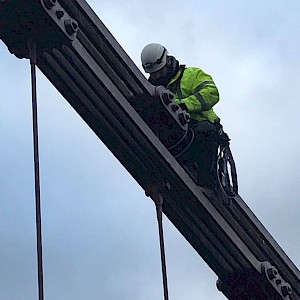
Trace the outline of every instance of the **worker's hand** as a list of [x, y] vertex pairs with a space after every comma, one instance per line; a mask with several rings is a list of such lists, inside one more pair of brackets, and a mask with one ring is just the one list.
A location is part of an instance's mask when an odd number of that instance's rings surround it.
[[188, 109], [185, 103], [179, 103], [179, 106], [184, 110], [188, 112]]

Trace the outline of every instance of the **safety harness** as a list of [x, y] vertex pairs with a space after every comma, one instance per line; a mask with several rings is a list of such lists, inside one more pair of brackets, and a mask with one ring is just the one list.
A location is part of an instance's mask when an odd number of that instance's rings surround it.
[[179, 77], [172, 83], [167, 87], [171, 92], [175, 94], [176, 93], [179, 99], [182, 99], [182, 94], [180, 86], [180, 82], [183, 76], [184, 72], [186, 68], [186, 66], [184, 65], [180, 65], [179, 69], [180, 73]]

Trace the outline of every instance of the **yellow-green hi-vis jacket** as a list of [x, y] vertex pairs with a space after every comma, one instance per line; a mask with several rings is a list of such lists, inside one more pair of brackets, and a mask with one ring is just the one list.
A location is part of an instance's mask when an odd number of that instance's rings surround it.
[[191, 67], [184, 68], [182, 65], [178, 72], [171, 80], [167, 87], [169, 89], [174, 93], [174, 100], [179, 104], [183, 103], [187, 107], [188, 111], [193, 119], [200, 121], [208, 120], [213, 123], [219, 122], [220, 120], [213, 110], [213, 106], [219, 101], [219, 93], [217, 88], [213, 81], [211, 76], [207, 74], [200, 69], [199, 68]]

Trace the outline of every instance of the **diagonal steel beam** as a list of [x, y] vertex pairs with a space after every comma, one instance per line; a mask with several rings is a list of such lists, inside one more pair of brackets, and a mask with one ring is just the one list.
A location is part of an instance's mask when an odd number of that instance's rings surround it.
[[171, 149], [177, 149], [177, 145], [188, 142], [190, 138], [185, 112], [180, 109], [172, 111], [173, 99], [163, 97], [146, 79], [89, 6], [84, 0], [0, 0], [0, 37], [11, 52], [19, 58], [28, 58], [26, 43], [28, 38], [35, 38], [37, 45], [38, 65], [40, 69], [142, 187], [146, 189], [149, 183], [167, 180], [171, 187], [164, 192], [164, 212], [170, 220], [219, 277], [218, 288], [230, 299], [290, 299], [295, 300], [300, 299], [300, 272], [239, 196], [229, 199], [221, 195], [216, 195], [197, 186], [190, 175], [177, 162]]

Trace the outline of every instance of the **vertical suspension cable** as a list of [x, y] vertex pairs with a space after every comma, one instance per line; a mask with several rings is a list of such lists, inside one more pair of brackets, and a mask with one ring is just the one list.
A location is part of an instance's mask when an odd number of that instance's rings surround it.
[[40, 189], [39, 157], [38, 129], [37, 103], [36, 73], [36, 65], [37, 59], [36, 46], [34, 38], [28, 37], [27, 43], [29, 54], [31, 69], [31, 76], [32, 98], [32, 105], [33, 127], [33, 134], [34, 144], [33, 142], [34, 150], [34, 166], [35, 188], [35, 195], [36, 217], [36, 226], [37, 248], [37, 253], [38, 275], [38, 290], [39, 300], [44, 300], [43, 275], [43, 270], [42, 247], [42, 235], [41, 212]]
[[156, 207], [157, 220], [158, 224], [159, 235], [160, 249], [161, 258], [162, 276], [163, 282], [164, 300], [169, 300], [168, 293], [167, 273], [166, 268], [166, 263], [164, 243], [163, 225], [162, 221], [163, 215], [162, 209], [164, 198], [161, 189], [170, 189], [170, 184], [167, 182], [163, 181], [162, 183], [158, 183], [154, 181], [154, 182], [149, 183], [145, 190], [145, 192], [146, 196], [150, 196], [154, 202]]
[[166, 262], [165, 256], [164, 239], [163, 231], [162, 216], [162, 215], [163, 196], [159, 193], [154, 199], [156, 207], [158, 225], [159, 233], [160, 246], [161, 260], [162, 273], [163, 281], [164, 296], [164, 300], [168, 300], [168, 286], [167, 281]]

